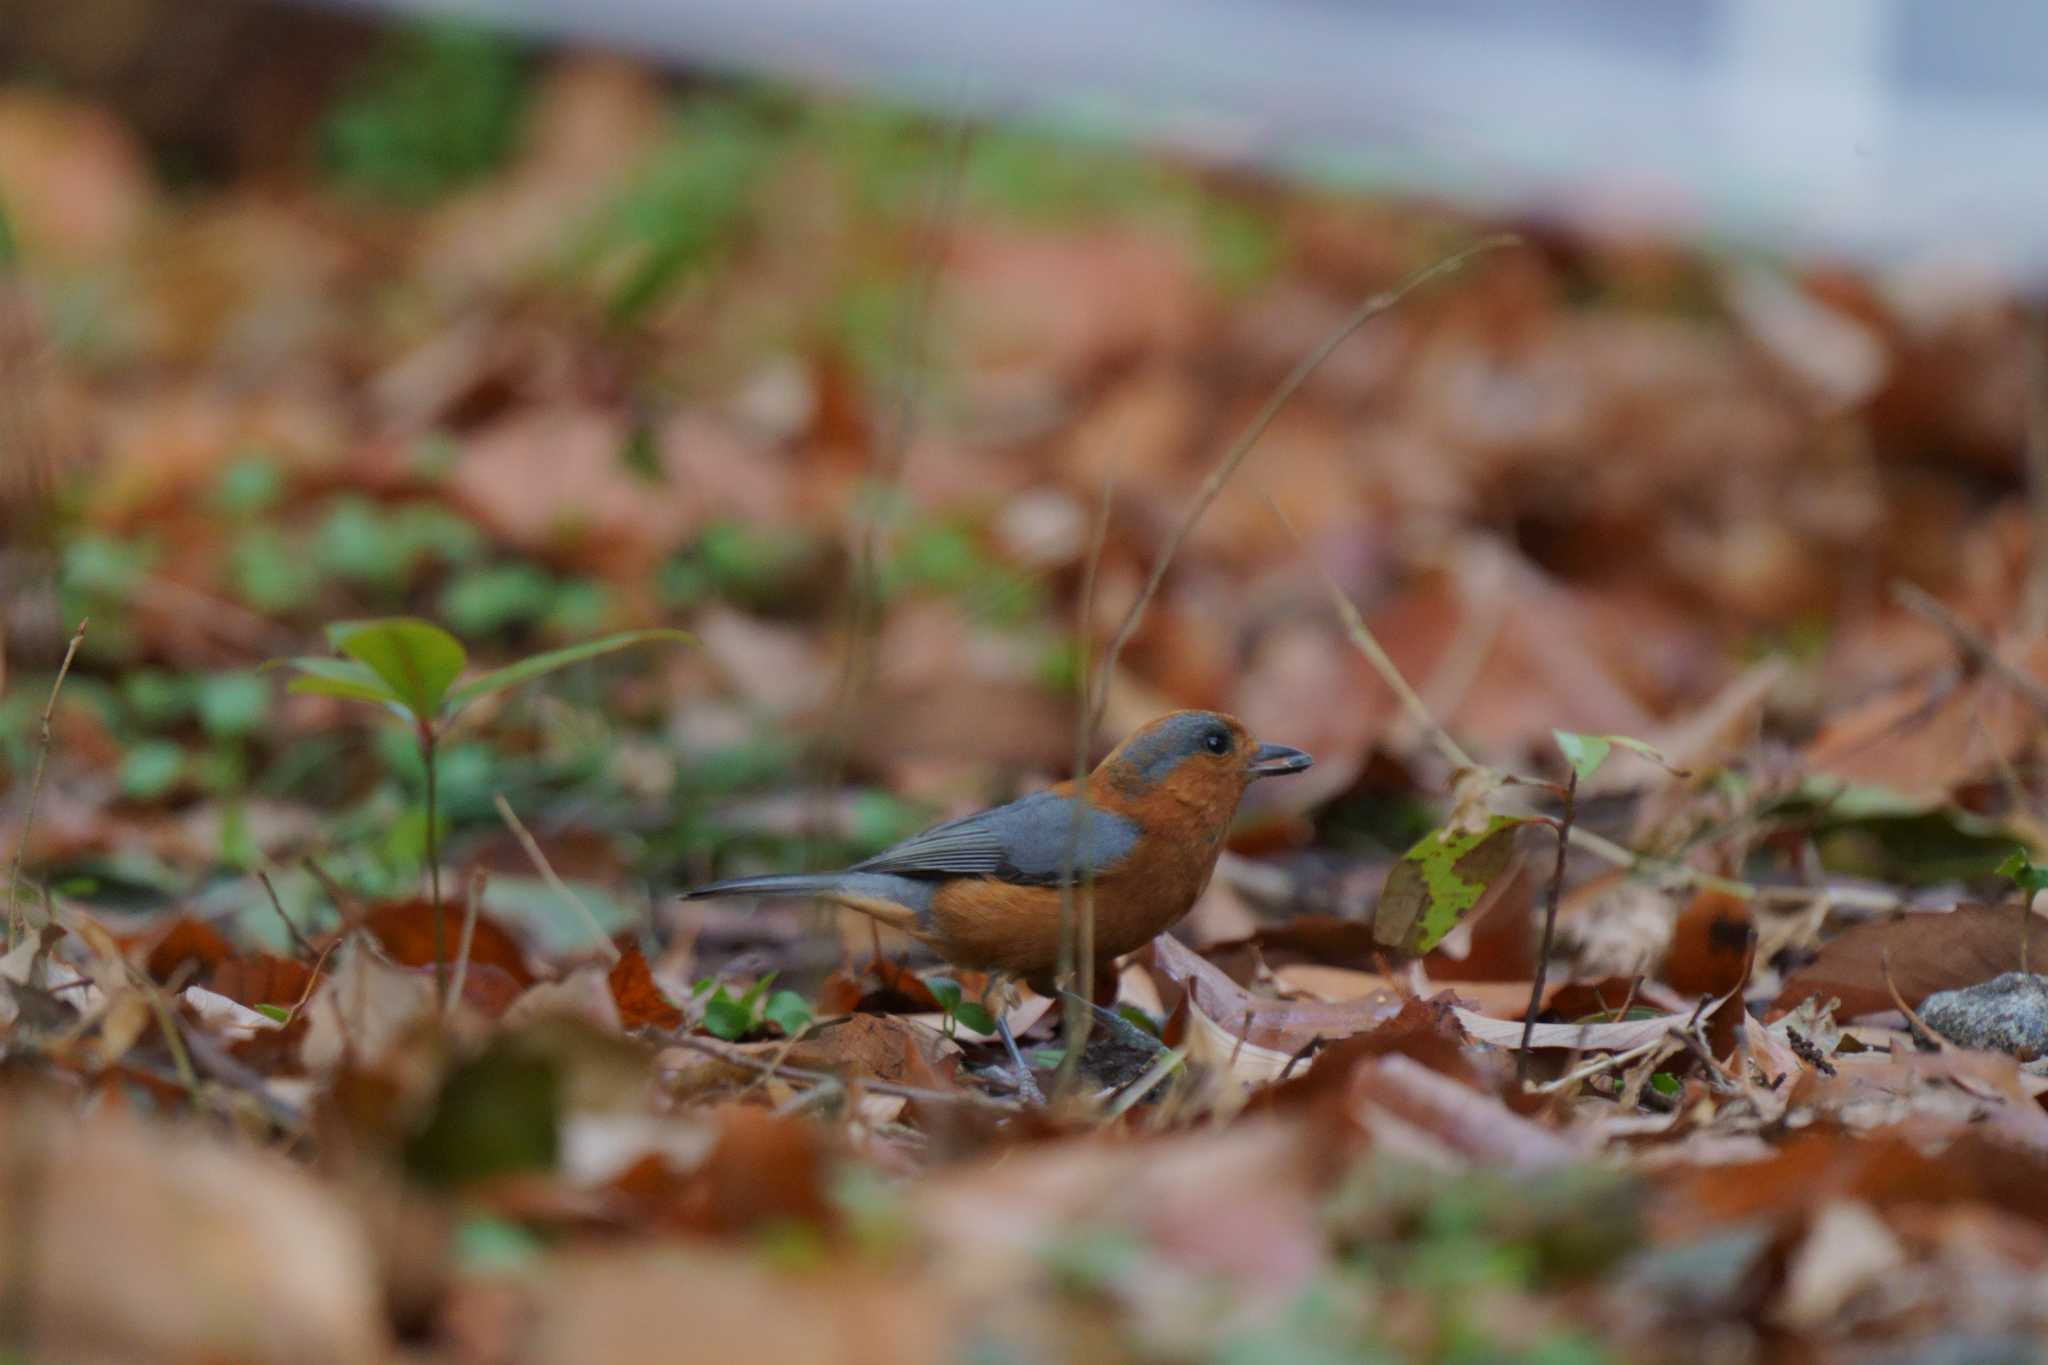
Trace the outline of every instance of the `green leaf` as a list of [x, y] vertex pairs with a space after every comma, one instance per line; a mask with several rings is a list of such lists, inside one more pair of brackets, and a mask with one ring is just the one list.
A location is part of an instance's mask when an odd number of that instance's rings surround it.
[[1649, 1086], [1659, 1094], [1668, 1097], [1677, 1097], [1683, 1088], [1678, 1080], [1673, 1074], [1666, 1072], [1656, 1072], [1650, 1077]]
[[265, 683], [251, 672], [229, 672], [210, 675], [198, 683], [196, 702], [202, 726], [210, 736], [230, 738], [249, 735], [260, 729], [268, 713], [271, 694]]
[[160, 739], [140, 742], [124, 755], [118, 774], [118, 783], [122, 795], [132, 800], [149, 800], [162, 796], [174, 786], [185, 770], [186, 758], [184, 750], [176, 743]]
[[996, 1031], [996, 1021], [991, 1012], [977, 1002], [962, 1001], [950, 1011], [959, 1024], [978, 1033], [991, 1034]]
[[729, 998], [721, 987], [706, 1004], [703, 1020], [704, 1027], [715, 1036], [727, 1041], [734, 1041], [751, 1032], [754, 1026], [754, 1015], [751, 1009]]
[[292, 680], [287, 690], [297, 694], [324, 695], [401, 708], [403, 704], [373, 671], [354, 661], [315, 657], [268, 661], [261, 671], [279, 667], [288, 667], [298, 670], [301, 676]]
[[290, 1010], [284, 1006], [266, 1003], [256, 1003], [251, 1008], [278, 1023], [286, 1023], [290, 1017]]
[[338, 651], [361, 663], [382, 679], [396, 698], [419, 720], [431, 719], [438, 713], [451, 685], [466, 665], [467, 655], [460, 642], [440, 627], [418, 618], [403, 617], [330, 624], [327, 630], [330, 642]]
[[1611, 742], [1606, 736], [1588, 735], [1553, 729], [1553, 737], [1579, 782], [1583, 783], [1591, 778], [1611, 752]]
[[1691, 776], [1688, 772], [1673, 766], [1661, 751], [1644, 741], [1620, 734], [1586, 735], [1553, 729], [1553, 735], [1560, 749], [1576, 773], [1578, 781], [1585, 782], [1601, 767], [1614, 745], [1619, 745], [1681, 778]]
[[751, 1013], [757, 1009], [762, 998], [777, 974], [770, 972], [756, 980], [741, 997], [739, 1003]]
[[963, 993], [960, 984], [954, 979], [939, 975], [923, 978], [923, 983], [942, 1009], [950, 1013], [955, 1011], [961, 1003]]
[[794, 1037], [807, 1027], [813, 1015], [808, 1002], [795, 991], [785, 990], [773, 993], [762, 1010], [762, 1016], [767, 1022], [775, 1024], [786, 1037]]
[[1495, 815], [1477, 832], [1459, 834], [1447, 828], [1424, 835], [1391, 869], [1374, 915], [1374, 939], [1380, 945], [1416, 955], [1429, 952], [1451, 931], [1510, 862], [1514, 829], [1529, 822], [1528, 818]]
[[492, 693], [530, 681], [567, 666], [638, 644], [665, 640], [684, 644], [694, 643], [694, 638], [686, 632], [670, 629], [647, 629], [618, 634], [534, 656], [476, 678], [448, 695], [446, 701], [451, 714]]
[[2023, 849], [2017, 849], [1995, 869], [1997, 875], [2007, 877], [2019, 887], [2031, 893], [2048, 889], [2048, 867], [2032, 864]]

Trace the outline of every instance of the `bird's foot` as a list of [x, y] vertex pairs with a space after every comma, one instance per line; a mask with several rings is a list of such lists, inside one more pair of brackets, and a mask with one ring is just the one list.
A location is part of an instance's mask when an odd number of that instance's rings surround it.
[[1107, 1035], [1122, 1044], [1145, 1054], [1158, 1054], [1167, 1051], [1166, 1045], [1157, 1037], [1136, 1025], [1117, 1012], [1090, 1001], [1084, 1001], [1073, 991], [1061, 991], [1062, 997], [1069, 1001], [1077, 1001], [1086, 1005], [1099, 1025], [1103, 1027]]
[[1047, 1107], [1047, 1099], [1037, 1083], [1019, 1048], [1003, 1014], [998, 1013], [996, 1017], [997, 1033], [1008, 1054], [1011, 1066], [1009, 1078], [1014, 1082], [1019, 1098], [1029, 1105], [1041, 1109]]

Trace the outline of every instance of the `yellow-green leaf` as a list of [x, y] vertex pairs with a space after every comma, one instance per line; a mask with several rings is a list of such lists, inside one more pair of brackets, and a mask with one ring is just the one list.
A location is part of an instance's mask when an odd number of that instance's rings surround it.
[[1524, 817], [1495, 815], [1479, 830], [1463, 834], [1447, 828], [1426, 834], [1391, 868], [1374, 917], [1374, 940], [1383, 946], [1416, 955], [1429, 952], [1449, 933], [1509, 865], [1515, 828], [1530, 822]]
[[1608, 737], [1553, 730], [1553, 737], [1579, 782], [1583, 783], [1592, 777], [1611, 752], [1612, 742]]

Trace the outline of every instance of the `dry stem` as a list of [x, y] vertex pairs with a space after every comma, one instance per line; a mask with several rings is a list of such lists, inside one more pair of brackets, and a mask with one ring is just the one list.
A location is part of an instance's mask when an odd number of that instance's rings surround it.
[[555, 873], [536, 841], [521, 822], [502, 793], [494, 794], [494, 802], [502, 819], [514, 835], [549, 888], [565, 899], [576, 909], [608, 960], [616, 963], [621, 955], [587, 904], [570, 889]]
[[21, 869], [43, 782], [47, 757], [52, 745], [52, 727], [54, 711], [64, 682], [83, 640], [88, 621], [81, 619], [69, 642], [41, 717], [39, 745], [22, 827], [18, 835], [8, 877], [8, 945], [11, 949], [21, 929], [18, 895]]

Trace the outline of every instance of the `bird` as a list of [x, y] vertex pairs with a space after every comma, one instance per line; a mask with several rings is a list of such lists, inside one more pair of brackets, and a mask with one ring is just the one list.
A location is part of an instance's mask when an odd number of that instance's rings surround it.
[[[1158, 717], [1127, 737], [1081, 782], [1071, 780], [1000, 806], [935, 825], [843, 870], [817, 873], [756, 875], [713, 882], [684, 892], [685, 899], [742, 896], [809, 896], [855, 910], [919, 940], [954, 966], [985, 971], [998, 980], [1021, 980], [1043, 995], [1054, 995], [1060, 955], [1063, 892], [1079, 883], [1092, 887], [1095, 954], [1101, 968], [1152, 940], [1183, 917], [1207, 886], [1242, 797], [1255, 780], [1305, 771], [1314, 760], [1303, 750], [1256, 740], [1236, 717], [1214, 711], [1180, 710]], [[1029, 1074], [998, 1011], [999, 1033], [1028, 1090]]]

